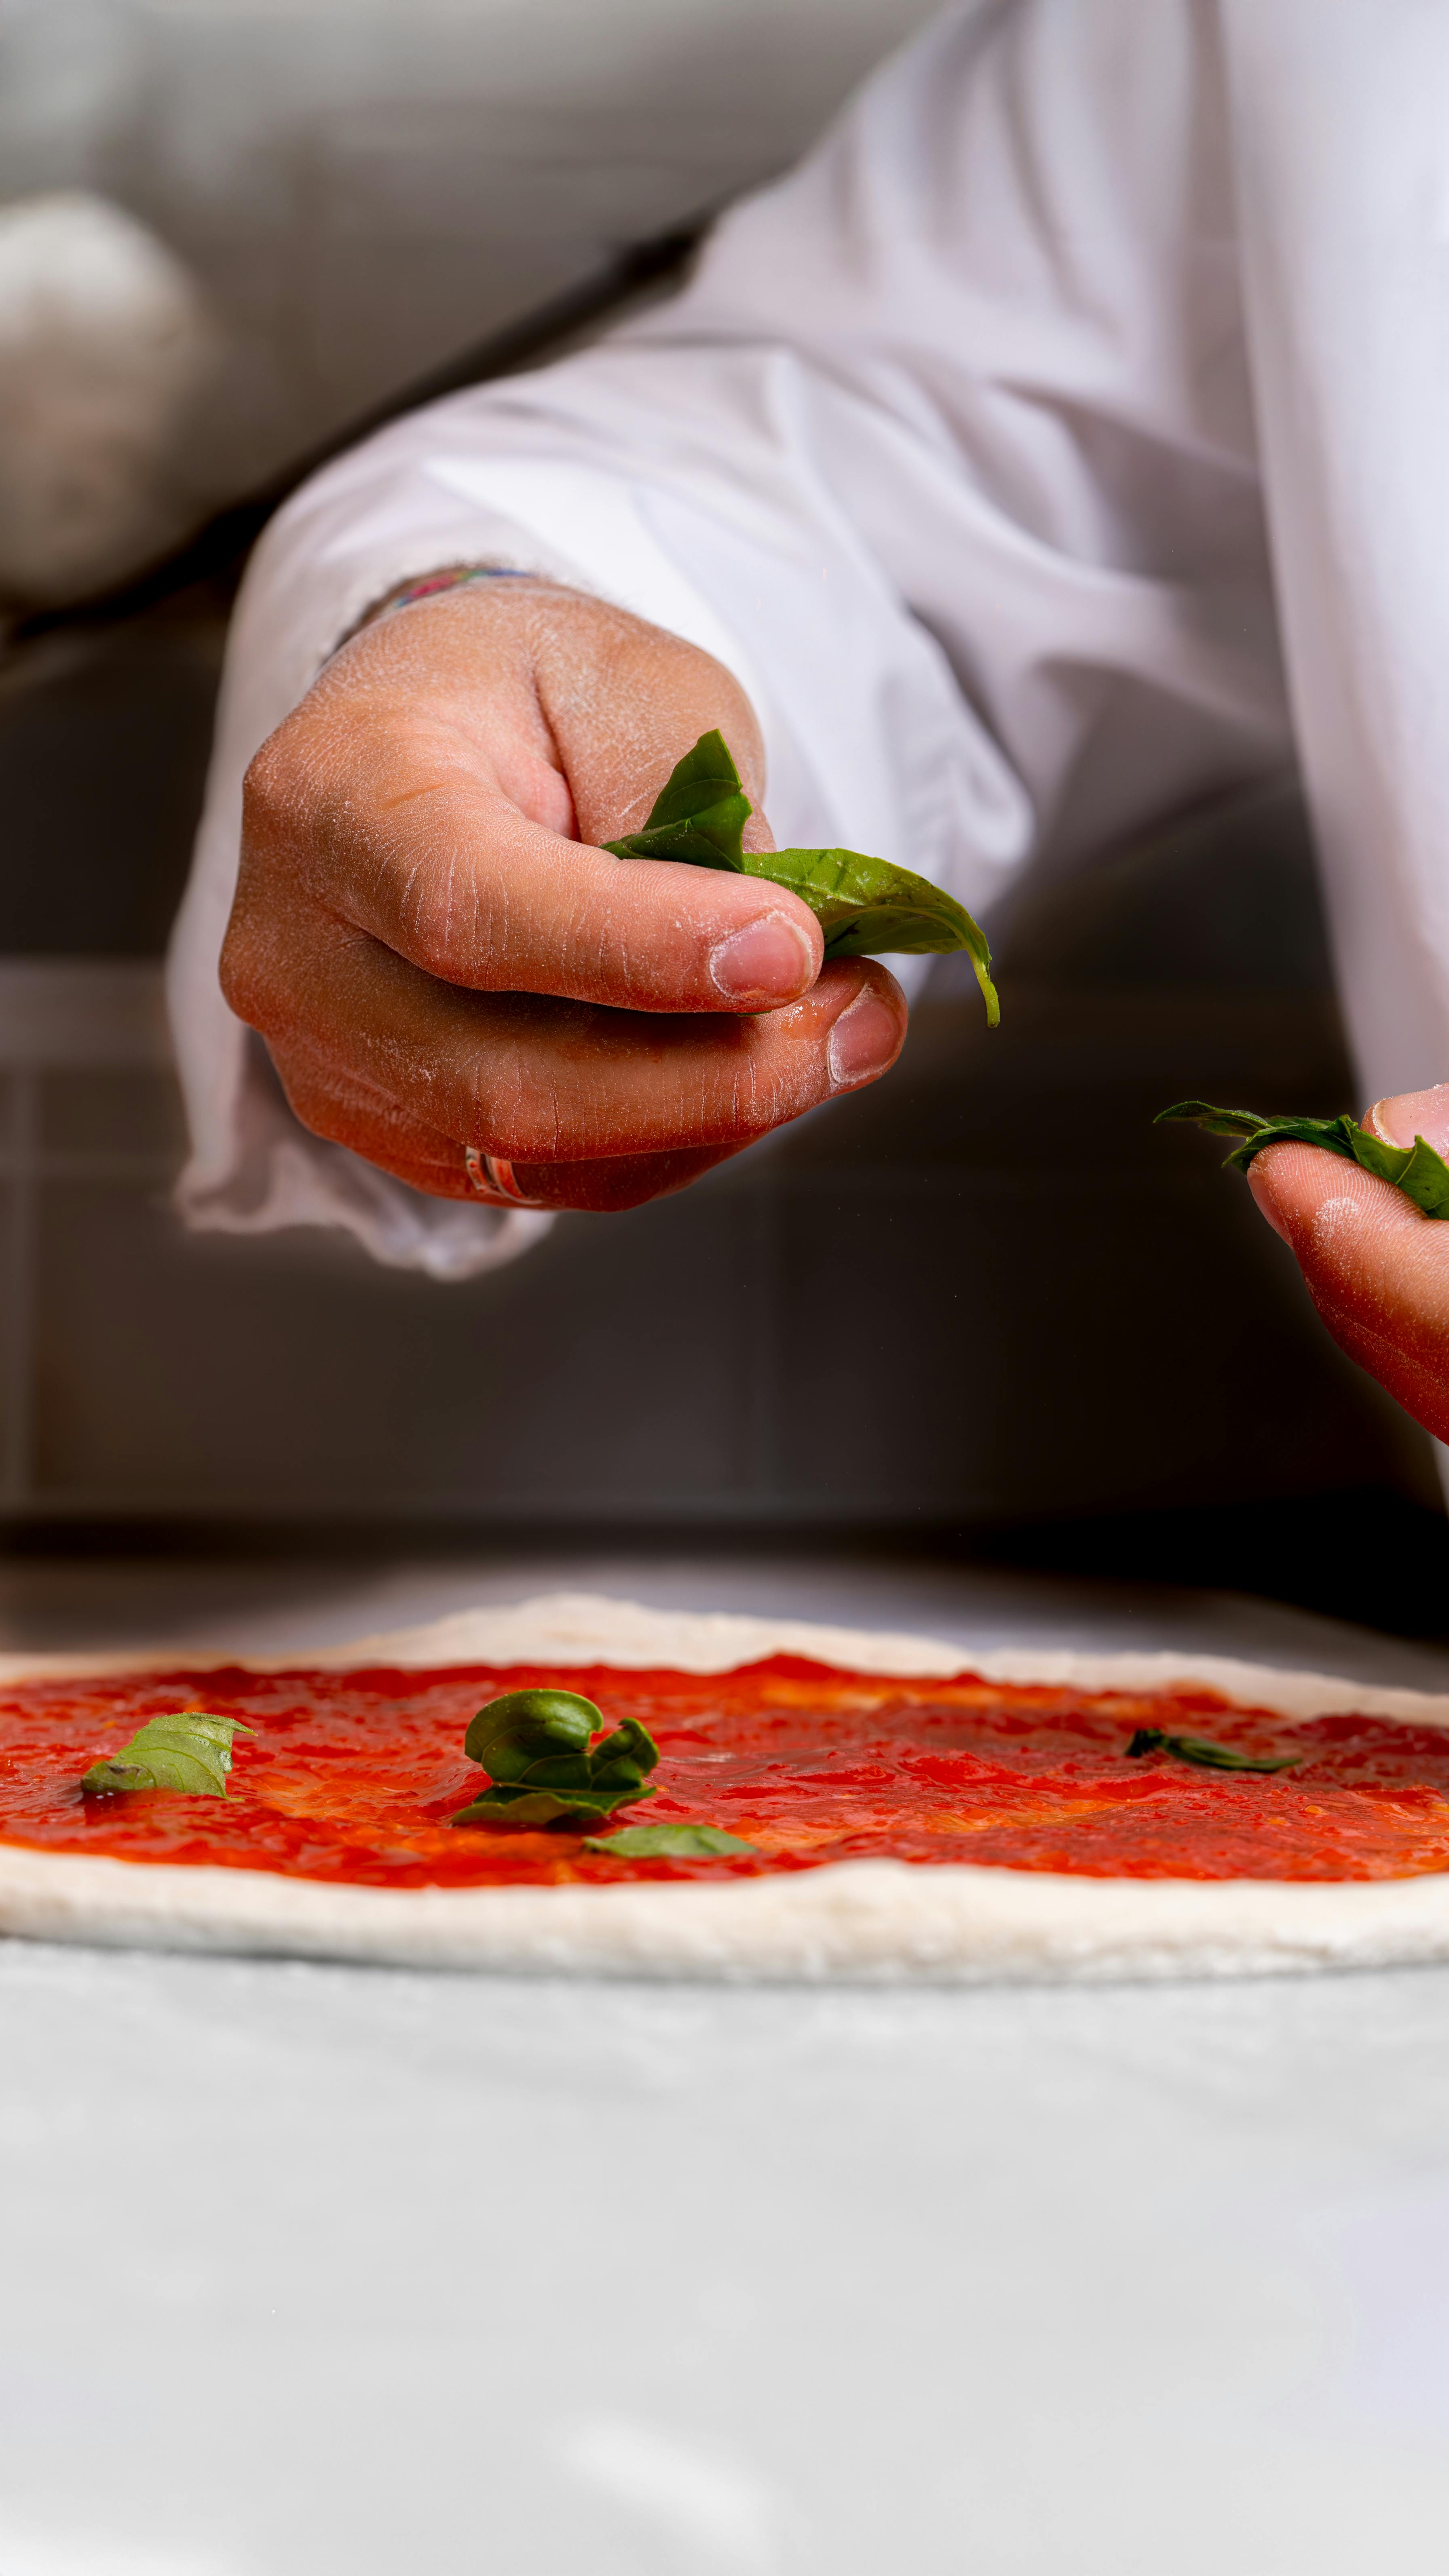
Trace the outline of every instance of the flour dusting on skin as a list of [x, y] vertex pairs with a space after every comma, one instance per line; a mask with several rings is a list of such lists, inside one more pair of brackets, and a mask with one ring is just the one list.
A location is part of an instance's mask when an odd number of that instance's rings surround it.
[[1337, 1238], [1345, 1232], [1359, 1230], [1365, 1213], [1363, 1201], [1354, 1195], [1339, 1195], [1322, 1202], [1310, 1222], [1314, 1251], [1325, 1254], [1337, 1248]]

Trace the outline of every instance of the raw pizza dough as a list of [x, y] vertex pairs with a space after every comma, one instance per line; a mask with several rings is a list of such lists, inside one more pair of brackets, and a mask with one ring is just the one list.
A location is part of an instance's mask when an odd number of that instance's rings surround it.
[[[1130, 1881], [953, 1865], [850, 1862], [777, 1877], [729, 1881], [400, 1891], [310, 1882], [262, 1872], [131, 1863], [0, 1844], [0, 1931], [41, 1939], [165, 1949], [281, 1954], [455, 1970], [752, 1980], [974, 1983], [1154, 1979], [1378, 1967], [1449, 1959], [1449, 1874], [1386, 1882]], [[1150, 1690], [1193, 1684], [1298, 1720], [1352, 1710], [1434, 1727], [1449, 1727], [1449, 1696], [1366, 1686], [1222, 1658], [1009, 1650], [973, 1655], [941, 1641], [731, 1615], [670, 1613], [596, 1596], [556, 1593], [314, 1653], [269, 1659], [193, 1655], [180, 1648], [114, 1657], [0, 1656], [0, 1684], [56, 1676], [235, 1666], [261, 1671], [545, 1663], [722, 1672], [782, 1652], [857, 1671], [924, 1677], [971, 1670], [1003, 1682]]]

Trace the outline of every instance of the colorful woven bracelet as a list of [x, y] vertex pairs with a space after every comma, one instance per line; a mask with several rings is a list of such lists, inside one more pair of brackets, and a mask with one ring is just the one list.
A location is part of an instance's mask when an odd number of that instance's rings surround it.
[[327, 657], [328, 662], [368, 626], [395, 611], [468, 583], [483, 580], [547, 580], [546, 576], [515, 568], [483, 565], [453, 567], [427, 575], [371, 603], [339, 640]]
[[425, 576], [386, 598], [371, 614], [374, 618], [404, 608], [424, 599], [475, 581], [505, 579], [535, 580], [541, 577], [529, 571], [491, 565], [477, 565], [452, 568]]

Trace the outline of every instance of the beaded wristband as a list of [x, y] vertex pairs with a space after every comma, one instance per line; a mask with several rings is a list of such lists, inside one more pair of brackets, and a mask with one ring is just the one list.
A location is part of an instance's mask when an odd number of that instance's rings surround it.
[[477, 580], [512, 579], [539, 579], [538, 575], [528, 571], [498, 566], [477, 565], [456, 567], [428, 575], [389, 595], [370, 615], [375, 618], [406, 607], [426, 598]]
[[372, 603], [339, 640], [327, 658], [328, 662], [369, 625], [400, 609], [474, 581], [503, 579], [546, 580], [547, 576], [515, 568], [485, 565], [451, 567], [420, 578]]

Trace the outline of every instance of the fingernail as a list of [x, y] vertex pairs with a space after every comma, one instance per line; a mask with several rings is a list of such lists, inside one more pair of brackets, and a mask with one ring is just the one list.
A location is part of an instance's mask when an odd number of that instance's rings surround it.
[[1440, 1151], [1449, 1145], [1449, 1082], [1423, 1090], [1380, 1100], [1369, 1112], [1365, 1124], [1384, 1141], [1411, 1147], [1417, 1134]]
[[871, 988], [867, 986], [839, 1017], [832, 1028], [828, 1048], [828, 1062], [833, 1088], [841, 1089], [855, 1085], [886, 1069], [901, 1045], [901, 1029], [896, 1014], [886, 1007]]
[[813, 956], [807, 937], [791, 923], [776, 914], [754, 921], [719, 944], [708, 957], [711, 974], [719, 990], [731, 1000], [763, 1006], [795, 1000], [813, 979]]

